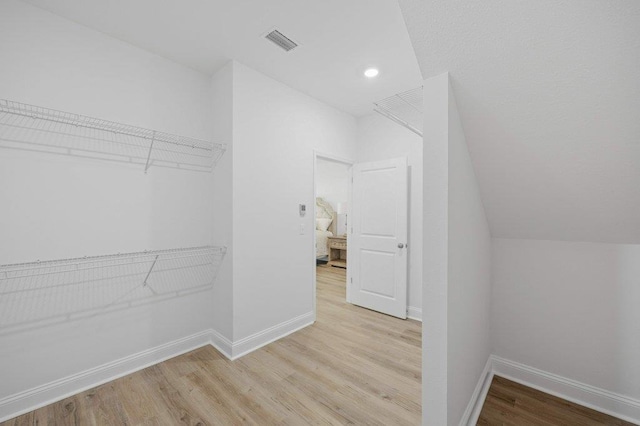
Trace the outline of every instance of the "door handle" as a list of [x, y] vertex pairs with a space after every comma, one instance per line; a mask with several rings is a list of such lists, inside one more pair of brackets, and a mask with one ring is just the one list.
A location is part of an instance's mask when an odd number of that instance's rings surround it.
[[397, 247], [401, 249], [404, 248], [404, 244], [402, 243], [398, 243]]

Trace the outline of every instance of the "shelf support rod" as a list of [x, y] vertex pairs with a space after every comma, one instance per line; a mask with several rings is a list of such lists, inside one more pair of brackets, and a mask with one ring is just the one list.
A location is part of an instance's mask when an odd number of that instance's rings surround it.
[[[147, 274], [143, 283], [143, 287], [147, 287], [148, 286], [147, 281], [150, 275], [153, 270], [158, 259], [159, 255], [156, 255], [152, 264]], [[149, 287], [152, 291], [155, 295], [155, 291]]]
[[415, 133], [419, 136], [423, 136], [422, 132], [411, 125], [407, 122], [399, 118], [395, 115], [387, 111], [382, 107], [374, 103], [375, 106], [374, 111], [386, 117], [392, 121], [406, 128]]
[[149, 150], [148, 155], [148, 156], [145, 167], [145, 174], [146, 174], [148, 169], [150, 166], [150, 158], [154, 143], [156, 135], [156, 131], [153, 131], [153, 134]]

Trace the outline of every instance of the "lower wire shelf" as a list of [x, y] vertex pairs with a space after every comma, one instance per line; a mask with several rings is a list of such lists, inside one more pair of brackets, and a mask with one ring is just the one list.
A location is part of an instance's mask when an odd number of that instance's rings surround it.
[[219, 268], [226, 252], [226, 247], [203, 246], [198, 247], [151, 251], [5, 265], [0, 265], [0, 334], [20, 329], [77, 319], [157, 301], [182, 296], [212, 288]]

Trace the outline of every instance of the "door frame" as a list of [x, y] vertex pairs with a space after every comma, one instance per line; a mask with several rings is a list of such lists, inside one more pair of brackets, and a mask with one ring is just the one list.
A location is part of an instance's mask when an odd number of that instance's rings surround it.
[[[312, 239], [312, 255], [309, 259], [313, 259], [312, 276], [312, 294], [313, 320], [315, 323], [317, 314], [317, 287], [316, 283], [317, 279], [316, 268], [316, 239], [315, 228], [316, 206], [315, 200], [317, 192], [317, 184], [316, 180], [317, 168], [317, 162], [319, 158], [352, 166], [356, 163], [352, 160], [325, 153], [320, 151], [314, 150], [313, 153], [313, 198], [312, 196], [313, 208], [311, 210], [313, 214]], [[348, 211], [350, 208], [350, 203], [352, 195], [350, 186], [348, 188]], [[347, 264], [347, 281], [348, 279], [348, 262]], [[347, 180], [347, 185], [350, 184]]]

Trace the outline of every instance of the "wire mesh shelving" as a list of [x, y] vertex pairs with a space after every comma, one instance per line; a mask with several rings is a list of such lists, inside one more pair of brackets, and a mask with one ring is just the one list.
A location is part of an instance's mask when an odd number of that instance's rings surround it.
[[374, 103], [374, 110], [382, 115], [407, 128], [422, 137], [423, 121], [423, 99], [422, 86], [408, 91], [394, 95]]
[[226, 149], [226, 145], [188, 137], [176, 135], [82, 115], [36, 106], [8, 100], [0, 99], [0, 147], [69, 155], [136, 164], [143, 166], [145, 172], [152, 166], [204, 171], [211, 171]]
[[4, 265], [0, 265], [0, 333], [87, 317], [110, 311], [181, 296], [212, 288], [218, 270], [226, 252], [226, 247], [205, 246], [197, 247], [150, 251]]

